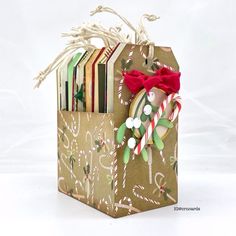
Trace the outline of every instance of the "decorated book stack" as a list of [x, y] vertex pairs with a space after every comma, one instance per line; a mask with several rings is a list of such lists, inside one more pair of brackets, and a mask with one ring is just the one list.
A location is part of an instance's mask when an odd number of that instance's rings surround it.
[[[135, 30], [136, 41], [132, 42], [128, 36], [124, 36], [117, 28], [107, 30], [99, 25], [92, 24], [76, 29], [65, 35], [76, 39], [38, 76], [38, 86], [52, 70], [56, 69], [58, 102], [57, 106], [58, 160], [58, 190], [113, 217], [119, 217], [177, 203], [178, 199], [177, 182], [178, 120], [178, 114], [181, 108], [181, 99], [178, 93], [180, 88], [180, 74], [178, 64], [170, 47], [159, 47], [148, 41], [142, 22], [139, 29]], [[97, 48], [92, 45], [86, 32], [94, 32], [93, 37], [100, 28], [98, 35], [104, 42], [104, 48]], [[99, 12], [108, 12], [118, 14], [111, 9], [99, 6], [92, 14]], [[143, 19], [154, 20], [155, 16], [145, 14]], [[132, 29], [131, 24], [121, 17]]]

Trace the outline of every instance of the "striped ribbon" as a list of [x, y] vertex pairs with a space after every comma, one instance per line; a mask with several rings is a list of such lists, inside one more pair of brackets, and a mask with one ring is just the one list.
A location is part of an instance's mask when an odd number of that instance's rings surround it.
[[172, 101], [174, 101], [176, 104], [175, 108], [171, 115], [170, 116], [170, 120], [173, 122], [176, 118], [181, 109], [181, 98], [178, 94], [174, 93], [172, 93], [163, 101], [158, 110], [154, 115], [154, 116], [141, 140], [136, 147], [135, 146], [134, 153], [137, 155], [139, 155], [142, 150], [151, 136], [154, 130], [155, 129], [159, 119], [160, 119], [168, 104]]

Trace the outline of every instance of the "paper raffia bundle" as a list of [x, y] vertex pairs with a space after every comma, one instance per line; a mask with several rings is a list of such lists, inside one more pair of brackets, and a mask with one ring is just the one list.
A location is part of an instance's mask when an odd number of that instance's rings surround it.
[[[178, 93], [180, 86], [180, 76], [178, 64], [170, 47], [157, 47], [149, 40], [143, 24], [144, 19], [153, 21], [159, 18], [155, 16], [146, 14], [142, 16], [138, 28], [134, 27], [124, 18], [110, 8], [99, 6], [91, 15], [100, 12], [108, 12], [118, 16], [134, 33], [134, 41], [130, 35], [123, 33], [120, 27], [112, 27], [108, 29], [99, 24], [86, 24], [77, 28], [73, 28], [70, 33], [62, 34], [70, 39], [68, 45], [55, 59], [49, 66], [36, 77], [38, 87], [50, 72], [57, 69], [58, 107], [58, 190], [113, 217], [118, 217], [177, 203], [177, 178], [178, 114], [181, 108], [181, 99]], [[105, 46], [99, 50], [92, 42], [92, 38], [101, 38]]]

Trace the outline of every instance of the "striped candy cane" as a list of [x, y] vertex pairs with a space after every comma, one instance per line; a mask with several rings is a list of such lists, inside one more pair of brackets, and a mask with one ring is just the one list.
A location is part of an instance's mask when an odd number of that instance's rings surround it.
[[181, 99], [179, 95], [175, 93], [172, 93], [163, 101], [158, 110], [154, 115], [154, 116], [141, 140], [134, 150], [135, 155], [139, 155], [142, 150], [151, 136], [159, 120], [166, 108], [169, 103], [173, 100], [176, 102], [176, 106], [173, 112], [170, 117], [171, 121], [174, 121], [178, 115], [178, 114], [181, 109]]

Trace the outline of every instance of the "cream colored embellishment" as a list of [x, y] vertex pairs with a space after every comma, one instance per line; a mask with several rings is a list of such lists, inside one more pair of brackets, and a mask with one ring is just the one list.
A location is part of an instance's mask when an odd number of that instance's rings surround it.
[[129, 138], [128, 142], [128, 146], [131, 150], [132, 149], [136, 146], [136, 141], [132, 136], [131, 138]]
[[147, 97], [147, 98], [149, 102], [153, 102], [155, 99], [155, 93], [153, 92], [149, 92], [149, 93]]
[[147, 104], [148, 105], [145, 105], [143, 110], [145, 115], [150, 115], [152, 110], [152, 109], [151, 105]]
[[133, 125], [135, 128], [139, 128], [141, 125], [141, 121], [137, 116], [133, 121]]
[[134, 124], [133, 119], [134, 118], [130, 117], [126, 119], [126, 127], [130, 129], [133, 128]]

